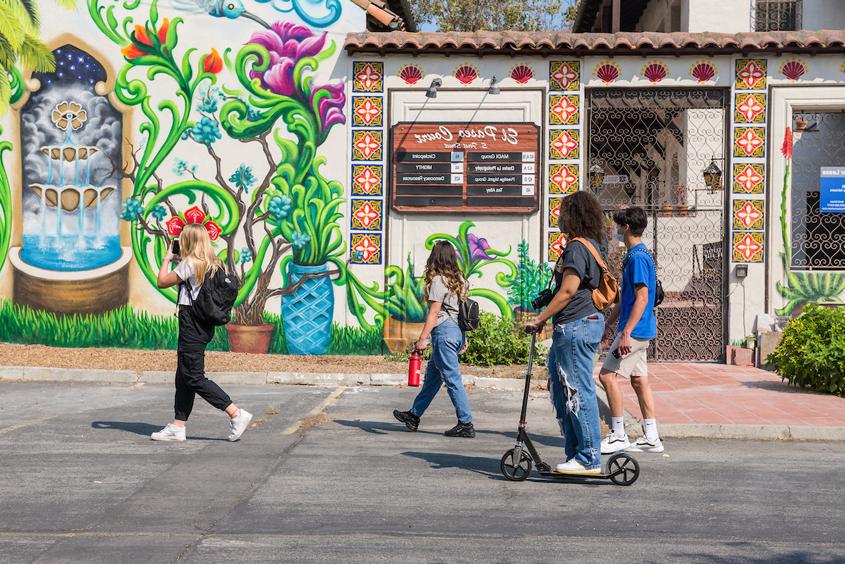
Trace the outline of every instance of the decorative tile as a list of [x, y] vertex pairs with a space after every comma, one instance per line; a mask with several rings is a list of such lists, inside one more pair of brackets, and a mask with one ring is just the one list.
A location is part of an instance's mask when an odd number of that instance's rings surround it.
[[579, 165], [575, 164], [549, 164], [550, 194], [570, 194], [576, 192], [579, 186]]
[[598, 63], [594, 69], [593, 74], [594, 77], [599, 79], [606, 85], [614, 82], [621, 76], [621, 69], [619, 65], [609, 60]]
[[548, 254], [549, 262], [555, 262], [561, 255], [566, 245], [566, 240], [563, 234], [556, 232], [550, 232], [546, 235], [548, 236]]
[[519, 63], [512, 68], [509, 74], [510, 78], [514, 80], [518, 84], [525, 84], [534, 78], [534, 71], [530, 66], [523, 63]]
[[766, 93], [735, 93], [735, 110], [734, 119], [736, 123], [765, 123], [767, 98]]
[[580, 133], [576, 130], [550, 130], [550, 159], [577, 159], [579, 156]]
[[580, 61], [551, 61], [549, 75], [549, 89], [553, 91], [578, 91], [580, 88], [580, 75], [581, 65]]
[[762, 230], [764, 225], [764, 212], [765, 200], [747, 200], [739, 199], [733, 201], [733, 223], [734, 229], [743, 230]]
[[352, 199], [351, 216], [351, 230], [374, 231], [380, 231], [382, 227], [382, 204], [380, 200], [370, 199]]
[[378, 161], [382, 160], [382, 146], [383, 136], [381, 131], [363, 130], [363, 131], [353, 131], [352, 152], [352, 160], [359, 161]]
[[807, 73], [807, 66], [801, 59], [796, 58], [785, 61], [780, 67], [779, 71], [784, 77], [792, 81], [796, 81], [798, 80]]
[[734, 130], [734, 157], [765, 157], [765, 130], [761, 127], [736, 127]]
[[549, 198], [548, 203], [548, 222], [547, 226], [550, 228], [558, 228], [559, 219], [560, 215], [560, 208], [561, 202], [563, 198]]
[[355, 127], [379, 127], [383, 125], [383, 98], [379, 96], [363, 96], [361, 97], [353, 97], [353, 106], [352, 125]]
[[549, 95], [549, 123], [552, 125], [577, 125], [579, 122], [579, 109], [580, 103], [578, 95], [553, 95]]
[[352, 233], [350, 241], [350, 262], [354, 264], [381, 264], [382, 235], [378, 234], [372, 234]]
[[384, 67], [382, 62], [371, 62], [359, 61], [353, 63], [353, 92], [375, 92], [379, 93], [383, 91], [384, 81]]
[[458, 65], [453, 73], [454, 78], [458, 80], [462, 85], [466, 86], [472, 83], [479, 77], [479, 72], [476, 67], [465, 62], [464, 64]]
[[696, 80], [700, 85], [708, 82], [715, 81], [718, 74], [717, 66], [709, 61], [703, 60], [705, 61], [698, 61], [692, 64], [689, 71], [690, 77]]
[[732, 254], [733, 262], [742, 263], [762, 263], [764, 260], [764, 233], [760, 232], [733, 232], [733, 250]]
[[733, 187], [734, 194], [761, 194], [764, 192], [765, 180], [764, 164], [750, 163], [733, 164], [733, 176], [734, 180]]
[[767, 61], [764, 59], [738, 59], [735, 66], [736, 70], [735, 87], [736, 90], [766, 90]]
[[652, 61], [645, 64], [642, 69], [641, 74], [653, 84], [657, 84], [658, 83], [668, 76], [668, 67], [661, 61]]
[[383, 175], [384, 167], [380, 164], [371, 164], [367, 165], [353, 165], [352, 170], [352, 195], [368, 195], [379, 196], [383, 194]]
[[413, 85], [423, 78], [424, 73], [421, 67], [415, 64], [408, 64], [400, 68], [398, 75], [406, 84]]

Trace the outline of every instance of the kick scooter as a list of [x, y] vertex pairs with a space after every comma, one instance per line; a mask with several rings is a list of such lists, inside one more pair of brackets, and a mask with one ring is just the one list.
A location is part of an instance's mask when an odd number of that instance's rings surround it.
[[628, 486], [634, 483], [639, 477], [639, 464], [633, 456], [623, 452], [614, 453], [608, 460], [603, 473], [594, 475], [562, 474], [554, 472], [550, 465], [542, 461], [526, 430], [526, 424], [527, 408], [534, 357], [536, 340], [536, 332], [532, 338], [526, 377], [516, 444], [503, 455], [500, 464], [501, 473], [510, 481], [524, 481], [530, 476], [534, 463], [540, 476], [568, 479], [582, 480], [587, 479], [609, 480], [617, 485]]

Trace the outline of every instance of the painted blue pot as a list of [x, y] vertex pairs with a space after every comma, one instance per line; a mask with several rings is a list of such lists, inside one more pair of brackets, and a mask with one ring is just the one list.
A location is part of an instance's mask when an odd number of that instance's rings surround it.
[[[328, 351], [334, 308], [334, 298], [333, 285], [329, 276], [322, 276], [317, 278], [307, 279], [293, 293], [283, 296], [281, 309], [288, 353], [298, 355], [322, 355]], [[296, 283], [306, 274], [316, 274], [328, 271], [328, 264], [316, 266], [305, 266], [288, 263], [288, 282], [291, 286]]]

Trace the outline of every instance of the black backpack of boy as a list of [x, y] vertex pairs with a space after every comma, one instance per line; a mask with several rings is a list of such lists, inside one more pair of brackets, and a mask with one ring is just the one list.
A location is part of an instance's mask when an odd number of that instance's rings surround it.
[[[216, 326], [221, 326], [230, 322], [232, 309], [241, 285], [237, 277], [229, 274], [222, 267], [217, 269], [214, 275], [206, 279], [202, 285], [195, 299], [191, 298], [192, 310], [193, 314], [200, 322]], [[186, 281], [189, 297], [193, 295], [190, 284]]]

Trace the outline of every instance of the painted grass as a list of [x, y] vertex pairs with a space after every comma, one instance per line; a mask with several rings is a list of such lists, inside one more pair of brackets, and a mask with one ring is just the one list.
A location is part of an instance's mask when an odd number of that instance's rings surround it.
[[[92, 347], [173, 350], [177, 347], [178, 321], [175, 316], [155, 316], [126, 306], [114, 311], [99, 315], [59, 315], [13, 304], [5, 300], [0, 302], [0, 342], [23, 344], [38, 344], [61, 347], [78, 348]], [[378, 355], [385, 350], [381, 327], [369, 330], [355, 327], [345, 327], [333, 324], [328, 354], [345, 355], [351, 354]], [[284, 331], [280, 316], [266, 313], [265, 320], [276, 326], [270, 348], [271, 354], [287, 354]], [[208, 350], [229, 351], [226, 328], [218, 328]]]

